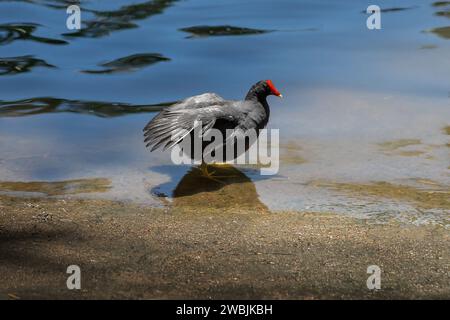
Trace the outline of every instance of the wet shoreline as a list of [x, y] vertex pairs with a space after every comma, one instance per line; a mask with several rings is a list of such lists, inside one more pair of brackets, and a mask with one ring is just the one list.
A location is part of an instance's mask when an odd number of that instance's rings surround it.
[[[449, 260], [449, 231], [439, 226], [413, 226], [391, 221], [381, 224], [330, 214], [291, 212], [272, 213], [263, 207], [258, 210], [250, 208], [233, 209], [174, 206], [159, 209], [118, 202], [95, 200], [34, 198], [30, 199], [0, 196], [0, 236], [1, 240], [0, 271], [4, 276], [0, 288], [1, 299], [95, 299], [99, 298], [152, 299], [178, 298], [183, 299], [263, 299], [348, 299], [448, 299], [450, 295], [448, 284]], [[82, 290], [70, 291], [65, 287], [66, 276], [65, 269], [72, 264], [80, 265], [82, 272]], [[371, 291], [366, 288], [367, 266], [376, 264], [382, 269], [382, 290]]]
[[289, 144], [286, 155], [282, 155], [282, 172], [274, 176], [260, 176], [258, 166], [211, 166], [210, 171], [214, 172], [215, 178], [209, 179], [203, 175], [197, 166], [162, 165], [152, 167], [145, 175], [127, 169], [108, 179], [109, 169], [105, 175], [64, 180], [40, 180], [28, 181], [0, 180], [0, 195], [25, 197], [46, 197], [54, 199], [83, 199], [119, 201], [156, 208], [160, 208], [169, 205], [177, 207], [190, 207], [199, 210], [214, 208], [229, 210], [239, 208], [255, 209], [264, 208], [272, 212], [295, 211], [303, 212], [332, 213], [383, 223], [392, 219], [400, 223], [423, 225], [439, 225], [446, 228], [450, 227], [450, 219], [449, 185], [445, 183], [445, 177], [440, 181], [426, 178], [414, 177], [392, 180], [356, 180], [334, 179], [323, 174], [315, 177], [303, 172], [303, 177], [293, 178], [289, 160], [300, 169], [306, 167], [309, 163], [302, 158], [303, 149], [299, 155], [296, 149]]

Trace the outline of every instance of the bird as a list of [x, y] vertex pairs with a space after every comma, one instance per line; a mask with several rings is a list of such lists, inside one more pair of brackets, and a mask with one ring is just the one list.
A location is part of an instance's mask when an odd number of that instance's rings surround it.
[[[192, 139], [195, 126], [200, 123], [203, 136], [210, 129], [217, 129], [225, 136], [227, 130], [232, 132], [231, 138], [244, 134], [249, 130], [255, 130], [258, 136], [260, 130], [266, 127], [269, 120], [270, 108], [266, 98], [271, 95], [283, 97], [271, 80], [262, 80], [252, 85], [244, 99], [240, 101], [234, 100], [226, 100], [214, 93], [206, 93], [187, 98], [180, 102], [165, 108], [143, 128], [146, 147], [151, 148], [151, 152], [161, 148], [165, 150], [181, 143], [189, 133]], [[203, 152], [200, 169], [207, 177], [213, 175], [208, 170], [208, 166], [203, 160]], [[202, 141], [202, 152], [206, 148], [208, 142]], [[236, 149], [231, 158], [237, 158]], [[194, 159], [195, 155], [191, 153], [189, 158]], [[245, 150], [250, 147], [246, 143]]]

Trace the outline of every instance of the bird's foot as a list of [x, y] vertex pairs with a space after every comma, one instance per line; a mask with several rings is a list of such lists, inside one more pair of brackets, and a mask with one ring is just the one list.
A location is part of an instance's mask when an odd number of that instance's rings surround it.
[[217, 171], [209, 171], [208, 169], [208, 165], [204, 163], [197, 168], [198, 169], [200, 170], [203, 177], [214, 181], [222, 184], [226, 184], [224, 182], [219, 180], [218, 178], [225, 178], [220, 176], [216, 176], [213, 174]]
[[210, 171], [208, 167], [212, 167], [216, 166], [219, 171], [227, 170], [231, 170], [234, 169], [232, 166], [226, 163], [214, 163], [213, 165], [209, 165], [205, 163], [202, 163], [198, 168], [201, 172], [203, 177], [215, 181], [219, 183], [226, 184], [226, 183], [218, 179], [223, 179], [236, 178], [239, 176], [233, 175], [215, 175], [216, 171], [218, 170]]

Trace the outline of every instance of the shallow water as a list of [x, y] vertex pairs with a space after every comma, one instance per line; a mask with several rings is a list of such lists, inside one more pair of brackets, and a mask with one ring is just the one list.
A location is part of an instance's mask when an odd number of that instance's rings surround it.
[[[180, 190], [197, 189], [198, 198], [190, 201], [223, 201], [225, 197], [248, 203], [250, 197], [232, 198], [229, 179], [227, 188], [217, 185], [202, 188], [203, 182], [196, 184], [189, 166], [172, 166], [169, 153], [149, 153], [143, 144], [142, 129], [158, 110], [174, 101], [205, 92], [215, 92], [229, 99], [241, 99], [256, 80], [271, 78], [285, 97], [284, 101], [269, 97], [272, 110], [269, 128], [280, 128], [281, 146], [280, 173], [275, 177], [261, 177], [255, 168], [239, 167], [239, 192], [248, 192], [257, 207], [267, 207], [273, 210], [331, 211], [380, 220], [393, 217], [400, 220], [449, 224], [449, 208], [445, 198], [450, 189], [449, 137], [445, 127], [450, 125], [450, 86], [449, 5], [430, 1], [382, 1], [382, 31], [368, 31], [364, 11], [370, 1], [297, 0], [269, 1], [168, 1], [81, 1], [83, 30], [76, 32], [65, 29], [66, 5], [75, 1], [42, 0], [22, 1], [0, 1], [0, 191], [5, 192], [65, 196], [80, 195], [136, 201], [152, 205], [164, 205], [168, 198], [186, 196]], [[205, 190], [216, 194], [204, 199]], [[103, 187], [96, 188], [98, 181], [107, 181]], [[71, 189], [74, 181], [84, 181]]]

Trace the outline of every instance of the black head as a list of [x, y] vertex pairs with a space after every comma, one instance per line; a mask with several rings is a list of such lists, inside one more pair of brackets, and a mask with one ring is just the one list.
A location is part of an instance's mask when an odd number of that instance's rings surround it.
[[253, 85], [249, 91], [245, 99], [245, 100], [258, 99], [258, 100], [263, 99], [270, 95], [274, 95], [279, 97], [282, 98], [282, 94], [278, 91], [274, 85], [271, 80], [262, 80]]

